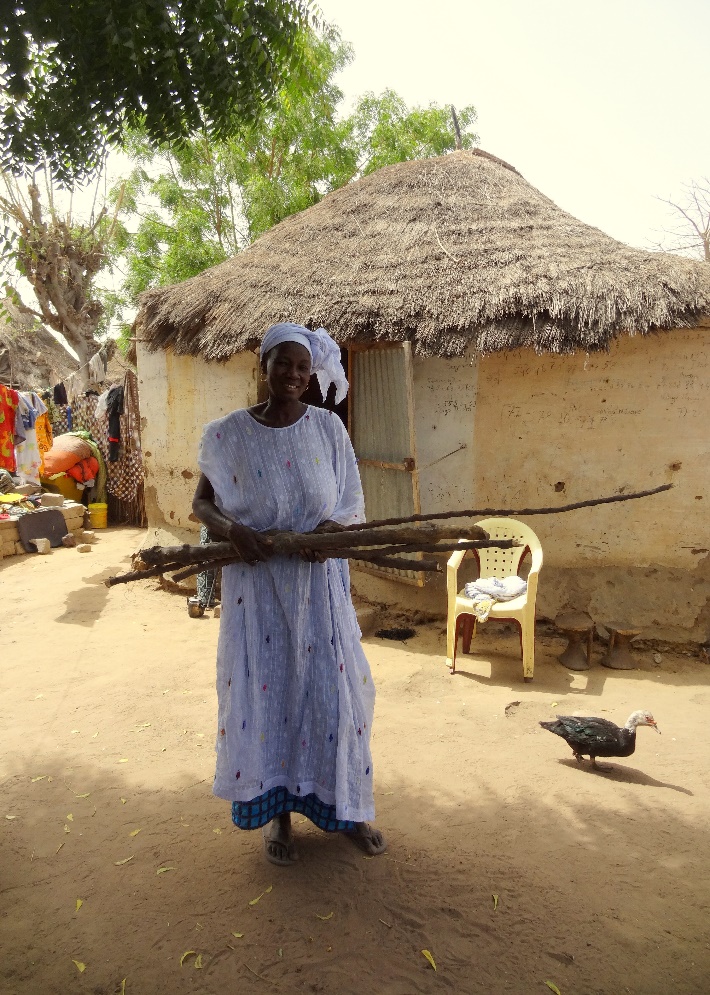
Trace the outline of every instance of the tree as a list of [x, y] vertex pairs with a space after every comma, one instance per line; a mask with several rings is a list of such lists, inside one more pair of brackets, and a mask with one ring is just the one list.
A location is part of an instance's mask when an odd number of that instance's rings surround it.
[[3, 138], [0, 148], [0, 166], [15, 173], [47, 163], [53, 175], [66, 185], [83, 179], [101, 167], [107, 143], [120, 143], [127, 127], [141, 127], [150, 142], [177, 141], [201, 130], [218, 140], [232, 132], [236, 121], [255, 122], [286, 76], [300, 69], [300, 35], [309, 18], [310, 0], [71, 0], [14, 0], [3, 3], [0, 18], [0, 110]]
[[[337, 112], [343, 97], [333, 78], [352, 58], [351, 47], [343, 43], [336, 28], [325, 26], [320, 33], [310, 32], [302, 53], [310, 85], [289, 80], [279, 92], [273, 109], [258, 122], [244, 127], [224, 141], [214, 141], [204, 134], [181, 144], [161, 147], [157, 158], [147, 138], [135, 133], [128, 145], [137, 165], [126, 181], [123, 214], [138, 220], [137, 230], [131, 234], [126, 226], [123, 234], [127, 274], [125, 285], [126, 303], [135, 305], [137, 295], [150, 286], [179, 282], [236, 254], [280, 220], [319, 201], [326, 193], [386, 164], [445, 153], [457, 145], [450, 109], [436, 106], [409, 109], [397, 94], [387, 89], [380, 97], [370, 93], [360, 99], [351, 115], [339, 120]], [[463, 147], [470, 148], [479, 140], [468, 130], [476, 118], [473, 106], [460, 111]]]
[[669, 238], [658, 245], [666, 251], [679, 252], [698, 256], [706, 262], [710, 264], [710, 179], [705, 178], [701, 181], [694, 181], [684, 186], [684, 196], [682, 200], [676, 201], [670, 199], [658, 198], [672, 209], [674, 216], [674, 225], [663, 232]]
[[13, 262], [18, 273], [25, 278], [34, 292], [37, 308], [25, 304], [16, 288], [12, 292], [14, 303], [21, 312], [33, 316], [64, 336], [77, 355], [83, 369], [77, 374], [81, 385], [88, 385], [88, 371], [84, 366], [96, 352], [100, 344], [96, 336], [101, 326], [105, 308], [95, 288], [96, 276], [110, 260], [110, 247], [116, 233], [120, 198], [111, 217], [104, 206], [85, 223], [77, 223], [70, 212], [63, 214], [56, 208], [51, 187], [47, 182], [48, 207], [43, 206], [38, 185], [32, 181], [24, 190], [19, 182], [5, 176], [5, 196], [0, 195], [0, 211], [10, 231], [4, 242], [4, 259]]

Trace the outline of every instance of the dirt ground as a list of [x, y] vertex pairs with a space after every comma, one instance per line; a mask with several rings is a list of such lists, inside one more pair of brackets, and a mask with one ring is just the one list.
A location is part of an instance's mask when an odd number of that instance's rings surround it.
[[[564, 643], [555, 637], [538, 638], [535, 681], [524, 685], [516, 638], [483, 632], [453, 678], [445, 667], [442, 626], [423, 626], [408, 644], [365, 639], [378, 691], [373, 742], [378, 820], [390, 843], [386, 857], [366, 858], [346, 838], [324, 835], [296, 817], [301, 860], [288, 870], [264, 862], [260, 835], [233, 829], [227, 804], [211, 795], [216, 705], [213, 673], [218, 621], [189, 619], [183, 598], [157, 590], [154, 580], [107, 590], [103, 578], [126, 569], [142, 534], [134, 529], [105, 531], [89, 555], [60, 548], [47, 557], [18, 557], [0, 562], [2, 691], [0, 705], [2, 876], [0, 883], [0, 992], [18, 995], [83, 993], [132, 995], [321, 992], [330, 995], [560, 992], [564, 995], [696, 995], [710, 991], [710, 818], [708, 725], [710, 668], [697, 658], [664, 654], [660, 665], [643, 652], [636, 672], [611, 672], [596, 665], [586, 674], [571, 675], [554, 660]], [[537, 720], [559, 713], [598, 714], [622, 722], [634, 708], [651, 708], [663, 734], [640, 728], [636, 754], [605, 775], [577, 765], [565, 743], [538, 727]], [[432, 952], [436, 973], [421, 952]]]

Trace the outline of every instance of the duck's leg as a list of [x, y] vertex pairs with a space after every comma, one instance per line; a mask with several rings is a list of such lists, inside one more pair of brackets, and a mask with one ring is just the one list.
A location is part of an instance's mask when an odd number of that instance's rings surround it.
[[606, 764], [598, 764], [594, 755], [590, 755], [590, 758], [593, 769], [603, 772], [613, 771], [615, 766]]
[[584, 758], [581, 754], [576, 751], [573, 750], [574, 756], [578, 763], [582, 763], [584, 759]]

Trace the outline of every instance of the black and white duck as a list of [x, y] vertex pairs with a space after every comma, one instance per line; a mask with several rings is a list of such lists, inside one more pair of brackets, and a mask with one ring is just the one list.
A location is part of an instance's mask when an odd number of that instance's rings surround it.
[[540, 726], [563, 738], [570, 746], [578, 762], [582, 762], [584, 755], [588, 755], [594, 768], [602, 770], [614, 769], [608, 765], [604, 766], [596, 764], [596, 757], [628, 757], [634, 753], [636, 745], [636, 728], [641, 725], [651, 726], [660, 734], [656, 721], [650, 711], [638, 710], [632, 713], [623, 727], [603, 718], [591, 717], [559, 716], [553, 721], [540, 721]]

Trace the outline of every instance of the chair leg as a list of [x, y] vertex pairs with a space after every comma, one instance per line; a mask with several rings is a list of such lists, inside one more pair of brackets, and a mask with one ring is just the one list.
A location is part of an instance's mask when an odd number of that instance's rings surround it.
[[476, 618], [472, 615], [462, 615], [462, 649], [464, 653], [469, 654], [471, 650], [471, 642], [476, 630]]
[[530, 682], [533, 680], [534, 667], [535, 639], [534, 618], [531, 623], [526, 619], [520, 623], [521, 629], [521, 639], [524, 682]]
[[456, 652], [458, 639], [459, 625], [459, 619], [449, 612], [447, 619], [447, 657], [446, 662], [452, 674], [455, 672]]

